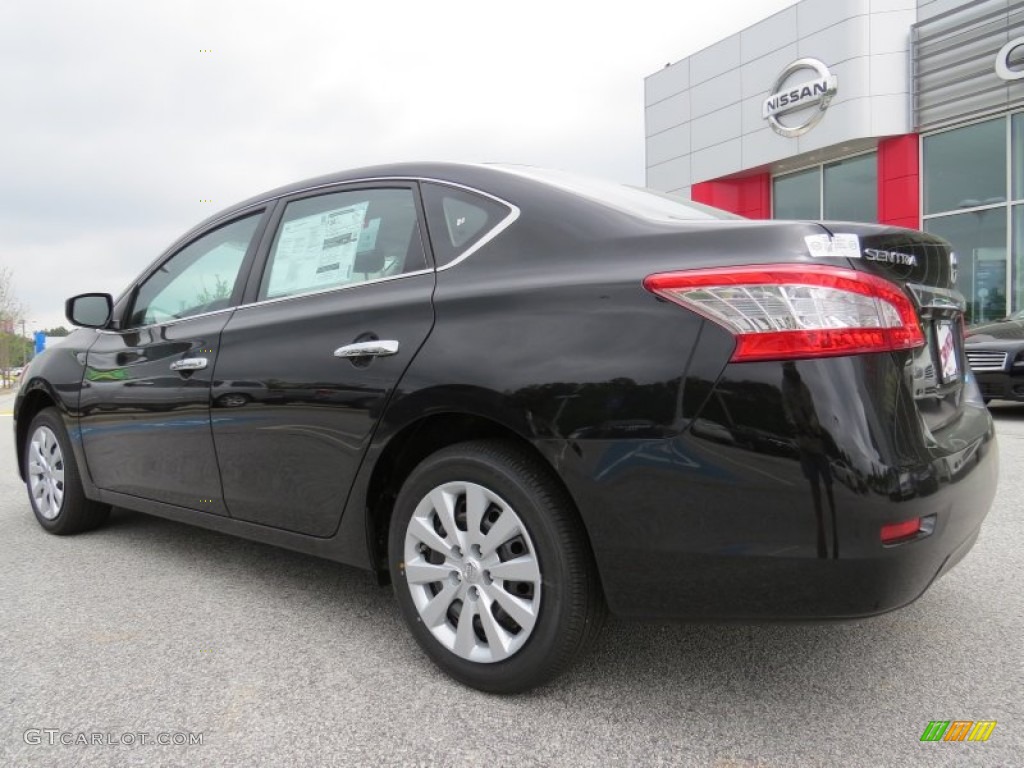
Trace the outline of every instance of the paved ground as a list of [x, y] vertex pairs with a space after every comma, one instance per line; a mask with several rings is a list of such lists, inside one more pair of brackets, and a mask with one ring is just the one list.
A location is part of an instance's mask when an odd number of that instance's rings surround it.
[[[548, 688], [526, 696], [502, 699], [463, 689], [438, 673], [407, 638], [390, 594], [353, 569], [144, 516], [118, 511], [107, 528], [66, 540], [46, 535], [35, 523], [13, 468], [9, 416], [0, 416], [0, 766], [89, 765], [573, 765], [849, 766], [1024, 765], [1024, 528], [1021, 504], [1024, 488], [1024, 406], [998, 407], [1003, 472], [997, 502], [971, 555], [918, 602], [905, 610], [864, 622], [821, 626], [697, 626], [612, 623], [593, 657]], [[202, 732], [202, 746], [72, 745], [25, 744], [27, 729], [126, 734]], [[919, 743], [922, 729], [932, 719], [995, 719], [999, 723], [988, 743]], [[11, 409], [0, 394], [0, 414]]]

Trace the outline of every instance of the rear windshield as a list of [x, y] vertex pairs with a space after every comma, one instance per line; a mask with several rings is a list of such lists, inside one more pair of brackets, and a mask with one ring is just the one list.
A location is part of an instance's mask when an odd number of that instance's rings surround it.
[[500, 165], [503, 170], [549, 184], [635, 216], [658, 221], [683, 221], [737, 219], [742, 218], [731, 213], [672, 195], [644, 188], [630, 186], [567, 172], [526, 166]]

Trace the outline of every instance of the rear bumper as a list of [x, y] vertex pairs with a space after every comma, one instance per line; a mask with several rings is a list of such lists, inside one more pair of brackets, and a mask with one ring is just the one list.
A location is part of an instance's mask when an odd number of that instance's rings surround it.
[[[819, 556], [817, 542], [819, 535], [815, 507], [788, 493], [735, 502], [735, 506], [722, 510], [720, 517], [730, 519], [731, 537], [715, 525], [719, 546], [709, 546], [710, 511], [698, 515], [694, 531], [662, 521], [657, 527], [657, 545], [623, 546], [632, 536], [620, 536], [618, 544], [605, 539], [598, 555], [610, 608], [615, 614], [644, 618], [799, 620], [854, 618], [884, 613], [915, 601], [939, 575], [953, 567], [973, 546], [995, 492], [998, 445], [993, 440], [979, 447], [971, 465], [957, 481], [923, 497], [901, 500], [856, 498], [833, 482], [834, 518], [825, 491], [822, 495], [825, 556]], [[887, 547], [880, 544], [879, 533], [882, 523], [934, 514], [936, 525], [930, 536]], [[769, 542], [773, 524], [790, 529], [788, 545], [781, 541]], [[749, 535], [741, 535], [742, 527], [749, 526]]]
[[[620, 616], [706, 620], [813, 620], [857, 618], [886, 612], [912, 602], [969, 551], [994, 498], [998, 471], [998, 450], [990, 415], [981, 405], [966, 405], [951, 434], [927, 435], [906, 387], [891, 388], [890, 362], [865, 356], [856, 360], [799, 363], [824, 434], [813, 441], [778, 426], [786, 421], [766, 384], [782, 380], [777, 362], [745, 367], [741, 378], [719, 381], [720, 409], [708, 404], [685, 432], [664, 440], [576, 441], [560, 454], [569, 458], [562, 468], [588, 527], [610, 609]], [[935, 526], [914, 540], [884, 547], [880, 539], [882, 525], [927, 517]]]

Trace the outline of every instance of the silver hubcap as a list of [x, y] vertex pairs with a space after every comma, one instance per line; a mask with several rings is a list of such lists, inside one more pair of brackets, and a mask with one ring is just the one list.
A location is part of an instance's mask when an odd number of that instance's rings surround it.
[[524, 646], [536, 623], [541, 599], [541, 575], [535, 549], [524, 524], [507, 502], [481, 485], [465, 482], [450, 482], [434, 489], [418, 503], [405, 534], [403, 571], [420, 618], [438, 641], [459, 657], [475, 662], [492, 663], [508, 658]]
[[62, 451], [55, 435], [48, 426], [40, 426], [33, 435], [30, 443], [28, 472], [31, 497], [36, 510], [45, 519], [54, 520], [61, 511], [65, 490], [64, 479], [65, 467]]

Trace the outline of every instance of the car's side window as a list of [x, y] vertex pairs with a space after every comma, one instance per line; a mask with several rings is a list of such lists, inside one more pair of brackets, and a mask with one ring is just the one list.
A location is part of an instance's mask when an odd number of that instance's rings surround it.
[[455, 187], [424, 182], [422, 189], [425, 210], [437, 267], [441, 267], [453, 261], [471, 248], [508, 217], [511, 212], [510, 208], [496, 200]]
[[261, 217], [261, 212], [235, 221], [198, 238], [161, 265], [138, 289], [129, 321], [129, 328], [161, 323], [229, 307], [240, 269]]
[[426, 264], [418, 220], [415, 196], [410, 188], [375, 188], [332, 193], [288, 202], [273, 242], [259, 292], [259, 299], [271, 299], [337, 288], [424, 269]]

